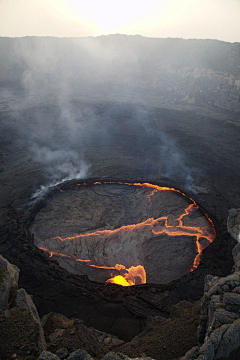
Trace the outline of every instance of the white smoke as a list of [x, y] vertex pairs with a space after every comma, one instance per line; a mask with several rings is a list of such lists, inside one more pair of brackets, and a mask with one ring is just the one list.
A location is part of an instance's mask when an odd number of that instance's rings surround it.
[[83, 180], [89, 175], [90, 165], [84, 161], [83, 156], [81, 158], [78, 153], [74, 151], [58, 149], [59, 150], [52, 150], [46, 147], [39, 148], [35, 146], [36, 147], [32, 147], [32, 151], [37, 161], [38, 161], [44, 165], [46, 173], [51, 180], [45, 185], [41, 185], [39, 189], [32, 195], [32, 199], [38, 199], [43, 197], [48, 192], [50, 188], [60, 185], [66, 181], [73, 180]]
[[160, 135], [160, 167], [159, 171], [161, 175], [179, 182], [183, 184], [186, 190], [195, 193], [196, 189], [194, 188], [194, 184], [198, 175], [197, 169], [189, 167], [187, 164], [187, 160], [184, 154], [179, 148], [176, 143], [176, 141], [171, 138], [165, 133], [162, 132]]
[[[79, 39], [27, 38], [15, 40], [11, 49], [6, 48], [4, 52], [11, 54], [12, 63], [9, 68], [9, 73], [14, 75], [13, 79], [21, 80], [21, 96], [6, 92], [5, 97], [10, 101], [13, 96], [14, 109], [20, 136], [25, 146], [29, 147], [33, 155], [33, 159], [43, 165], [43, 174], [45, 178], [45, 185], [36, 191], [34, 195], [42, 193], [50, 187], [72, 179], [83, 179], [87, 177], [90, 167], [83, 156], [85, 152], [88, 156], [88, 161], [97, 161], [94, 154], [87, 152], [88, 147], [99, 146], [103, 145], [109, 149], [113, 146], [118, 146], [121, 151], [117, 154], [115, 162], [122, 161], [121, 155], [125, 156], [126, 144], [135, 157], [140, 150], [152, 148], [150, 156], [148, 151], [146, 157], [141, 157], [140, 171], [148, 171], [148, 167], [154, 167], [154, 174], [174, 180], [184, 185], [187, 190], [193, 190], [193, 183], [196, 183], [196, 171], [189, 166], [187, 156], [172, 138], [172, 136], [162, 132], [158, 134], [160, 127], [152, 121], [150, 108], [144, 108], [140, 106], [133, 112], [129, 112], [130, 121], [125, 111], [121, 116], [126, 122], [116, 121], [116, 113], [121, 114], [124, 108], [121, 102], [130, 100], [134, 103], [147, 104], [152, 92], [142, 92], [142, 74], [146, 74], [147, 84], [153, 81], [151, 73], [143, 69], [146, 60], [141, 51], [138, 53], [138, 43], [145, 46], [145, 40], [134, 37], [106, 37]], [[86, 100], [97, 104], [107, 100], [114, 100], [114, 104], [120, 103], [119, 107], [114, 105], [107, 114], [101, 115], [101, 110], [89, 106], [87, 110], [82, 105]], [[4, 64], [8, 68], [8, 56]], [[156, 162], [152, 157], [152, 151], [156, 156]], [[10, 50], [14, 53], [13, 57]]]

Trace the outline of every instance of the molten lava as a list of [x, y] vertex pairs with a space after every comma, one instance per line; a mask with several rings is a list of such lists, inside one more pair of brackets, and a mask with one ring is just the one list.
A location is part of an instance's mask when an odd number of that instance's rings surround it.
[[[142, 265], [134, 266], [130, 267], [132, 268], [126, 269], [124, 266], [120, 265], [123, 269], [124, 268], [126, 272], [122, 275], [117, 275], [112, 278], [109, 279], [105, 282], [109, 283], [113, 283], [124, 286], [129, 286], [146, 283], [146, 272], [143, 266]], [[117, 263], [116, 268], [118, 271], [118, 264]]]
[[[199, 208], [195, 201], [189, 197], [191, 204], [187, 206], [181, 215], [175, 219], [175, 225], [168, 225], [168, 216], [163, 216], [156, 219], [152, 218], [149, 218], [142, 222], [134, 224], [123, 226], [113, 230], [99, 230], [76, 235], [63, 238], [59, 236], [52, 238], [60, 240], [61, 242], [70, 241], [80, 238], [110, 236], [123, 232], [130, 232], [139, 229], [150, 228], [153, 235], [166, 234], [170, 236], [196, 236], [197, 254], [190, 270], [191, 271], [195, 270], [199, 265], [202, 252], [206, 246], [201, 243], [200, 239], [205, 238], [210, 244], [214, 239], [216, 234], [214, 226], [212, 222], [207, 215], [205, 215], [211, 228], [210, 230], [204, 226], [203, 227], [191, 226], [187, 226], [183, 224], [184, 217], [190, 214], [195, 209]], [[142, 264], [128, 268], [121, 264], [109, 267], [92, 264], [90, 259], [78, 259], [71, 255], [58, 252], [45, 248], [39, 247], [42, 250], [47, 252], [51, 255], [57, 255], [73, 259], [73, 260], [81, 262], [88, 266], [105, 269], [116, 270], [120, 273], [119, 274], [108, 279], [106, 283], [114, 283], [123, 286], [131, 286], [146, 283], [146, 272]], [[141, 187], [151, 189], [151, 193], [146, 195], [150, 206], [152, 205], [152, 198], [157, 192], [168, 191], [177, 192], [186, 197], [186, 195], [174, 188], [162, 187], [148, 183], [137, 183], [115, 182], [96, 182], [91, 185], [116, 184]], [[78, 184], [75, 186], [92, 186], [85, 183]], [[74, 185], [69, 186], [73, 187]]]

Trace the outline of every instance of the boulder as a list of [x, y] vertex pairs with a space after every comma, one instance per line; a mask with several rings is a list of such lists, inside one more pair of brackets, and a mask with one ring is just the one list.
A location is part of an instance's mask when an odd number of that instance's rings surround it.
[[214, 317], [213, 322], [215, 327], [218, 327], [224, 324], [230, 324], [234, 322], [234, 321], [238, 319], [238, 315], [234, 313], [227, 311], [222, 308], [218, 309], [217, 309], [214, 315]]
[[52, 353], [47, 351], [43, 351], [39, 357], [38, 356], [38, 360], [60, 360], [60, 358], [56, 355]]
[[18, 268], [10, 263], [0, 255], [0, 331], [1, 335], [0, 340], [0, 357], [4, 358], [13, 356], [20, 357], [27, 353], [35, 358], [43, 351], [46, 349], [46, 345], [43, 330], [37, 310], [31, 298], [24, 289], [17, 290], [18, 286], [19, 270]]
[[92, 334], [97, 340], [100, 344], [101, 345], [105, 347], [110, 351], [113, 347], [121, 345], [125, 344], [124, 343], [124, 341], [115, 336], [114, 335], [103, 332], [100, 331], [93, 328], [88, 329], [90, 330]]
[[69, 354], [68, 349], [64, 348], [61, 348], [56, 351], [56, 355], [61, 359], [65, 359], [67, 358]]
[[195, 316], [197, 309], [195, 309], [194, 305], [186, 301], [182, 301], [173, 307], [172, 305], [170, 318], [164, 320], [158, 317], [155, 321], [150, 321], [142, 333], [141, 333], [129, 342], [123, 345], [118, 347], [118, 351], [126, 355], [131, 358], [144, 357], [148, 356], [154, 359], [172, 359], [179, 358], [184, 355], [184, 353], [192, 347], [197, 345], [196, 331], [197, 329], [197, 322]]
[[46, 349], [46, 345], [43, 328], [36, 308], [34, 304], [30, 295], [28, 295], [24, 289], [20, 289], [16, 292], [16, 296], [13, 302], [13, 306], [20, 308], [23, 308], [27, 310], [35, 323], [38, 329], [39, 339], [39, 343], [38, 345], [40, 350], [42, 350], [42, 351]]
[[235, 239], [239, 242], [240, 242], [240, 209], [232, 209], [229, 211], [229, 215], [227, 221], [227, 225], [228, 231], [232, 236]]
[[19, 270], [16, 266], [9, 263], [5, 258], [0, 255], [0, 314], [3, 314], [5, 310], [7, 310], [13, 299], [16, 293], [16, 291], [18, 287]]
[[224, 295], [223, 299], [226, 304], [229, 304], [236, 305], [240, 306], [240, 294], [235, 293], [231, 292], [226, 292]]
[[56, 352], [61, 349], [66, 348], [70, 353], [77, 349], [83, 349], [87, 351], [91, 356], [100, 358], [103, 357], [106, 352], [105, 346], [103, 342], [101, 344], [100, 342], [95, 334], [91, 332], [91, 330], [84, 326], [82, 321], [78, 319], [72, 320], [63, 315], [55, 313], [51, 313], [42, 317], [42, 322], [49, 351]]
[[196, 359], [198, 354], [199, 348], [198, 346], [191, 348], [185, 355], [183, 358], [182, 356], [180, 360], [189, 360]]
[[232, 253], [235, 266], [235, 271], [239, 271], [240, 269], [240, 243], [239, 243], [233, 248]]
[[110, 352], [106, 354], [102, 359], [103, 360], [118, 360], [129, 359], [128, 356], [124, 355], [120, 353], [119, 353]]
[[69, 319], [65, 316], [61, 314], [54, 313], [50, 313], [48, 314], [43, 316], [41, 319], [42, 326], [50, 333], [57, 328], [66, 329], [74, 325], [74, 320]]
[[[226, 358], [229, 360], [231, 359], [231, 353], [240, 348], [240, 292], [239, 294], [240, 273], [237, 271], [232, 274], [223, 278], [207, 276], [205, 280], [204, 295], [201, 300], [202, 306], [201, 310], [200, 323], [198, 330], [198, 342], [203, 346], [196, 347], [187, 352], [181, 360], [212, 360]], [[235, 259], [238, 257], [239, 243], [234, 249], [233, 254]]]
[[89, 354], [84, 350], [81, 350], [79, 349], [77, 350], [70, 354], [70, 356], [66, 359], [69, 360], [93, 360]]
[[28, 354], [32, 356], [36, 359], [41, 353], [44, 349], [44, 342], [42, 338], [42, 332], [38, 324], [35, 319], [32, 315], [26, 308], [22, 307], [14, 307], [8, 310], [6, 315], [0, 316], [0, 359], [9, 359], [14, 354], [21, 359]]
[[240, 319], [238, 319], [232, 324], [231, 325], [224, 334], [221, 341], [216, 353], [215, 358], [216, 359], [220, 359], [224, 357], [228, 357], [232, 351], [236, 350], [240, 345]]

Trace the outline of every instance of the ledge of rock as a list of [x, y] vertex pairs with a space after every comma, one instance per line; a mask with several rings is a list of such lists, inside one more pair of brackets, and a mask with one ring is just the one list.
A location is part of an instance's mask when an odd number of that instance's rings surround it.
[[221, 359], [236, 360], [240, 358], [240, 275], [238, 261], [240, 254], [240, 248], [238, 243], [233, 250], [233, 256], [235, 263], [235, 269], [238, 269], [234, 273], [226, 277], [220, 278], [208, 275], [205, 279], [205, 289], [204, 294], [201, 300], [201, 310], [200, 323], [198, 327], [198, 340], [199, 346], [194, 347], [186, 353], [186, 355], [180, 359], [183, 360], [200, 360], [204, 359], [208, 360]]
[[240, 209], [231, 209], [229, 212], [228, 220], [227, 221], [227, 225], [229, 233], [231, 234], [233, 238], [237, 240], [239, 243], [240, 239]]
[[0, 255], [0, 294], [1, 292], [0, 301], [0, 314], [3, 314], [5, 310], [7, 310], [13, 299], [16, 293], [18, 286], [19, 270], [16, 266], [11, 264], [4, 258]]
[[37, 310], [30, 296], [22, 289], [17, 290], [18, 286], [19, 269], [15, 266], [11, 264], [4, 258], [0, 255], [0, 272], [1, 270], [0, 287], [1, 290], [0, 295], [0, 311], [0, 331], [1, 335], [0, 340], [0, 359], [6, 359], [10, 358], [18, 353], [20, 359], [28, 353], [37, 356], [42, 351], [46, 349], [46, 345], [43, 331]]

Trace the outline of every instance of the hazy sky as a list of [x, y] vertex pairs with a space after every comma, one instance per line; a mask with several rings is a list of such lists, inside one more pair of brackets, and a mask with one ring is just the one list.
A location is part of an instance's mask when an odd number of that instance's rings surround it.
[[23, 36], [47, 36], [70, 37], [94, 36], [117, 33], [128, 34], [139, 34], [149, 37], [159, 37], [206, 38], [235, 42], [240, 42], [240, 0], [0, 0], [0, 36], [18, 37]]

